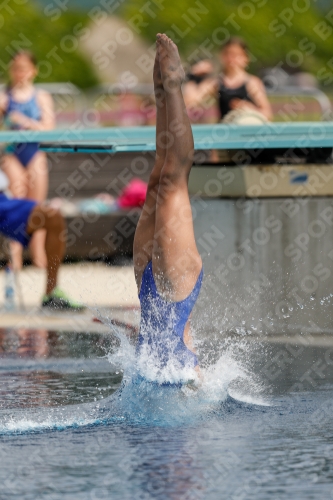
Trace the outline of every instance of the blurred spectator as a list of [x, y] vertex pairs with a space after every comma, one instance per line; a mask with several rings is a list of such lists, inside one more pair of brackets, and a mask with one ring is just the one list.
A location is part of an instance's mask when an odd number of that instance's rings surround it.
[[208, 123], [215, 120], [212, 117], [211, 111], [215, 102], [216, 79], [214, 76], [214, 68], [212, 63], [208, 58], [197, 62], [191, 66], [189, 74], [187, 76], [187, 80], [183, 88], [184, 101], [191, 121], [193, 123]]
[[81, 311], [85, 307], [70, 299], [57, 285], [59, 268], [65, 253], [65, 245], [63, 236], [65, 229], [65, 221], [59, 210], [50, 207], [44, 204], [40, 204], [35, 201], [26, 199], [9, 198], [5, 193], [8, 185], [8, 179], [4, 173], [0, 171], [0, 232], [6, 237], [16, 241], [25, 247], [29, 245], [34, 233], [40, 229], [44, 229], [46, 234], [44, 242], [44, 250], [47, 257], [47, 272], [46, 289], [41, 306], [61, 310], [70, 310]]
[[218, 81], [218, 101], [220, 114], [220, 118], [224, 121], [235, 121], [225, 117], [230, 113], [233, 113], [232, 117], [248, 114], [259, 117], [258, 118], [262, 117], [262, 121], [272, 120], [272, 110], [266, 94], [265, 88], [261, 80], [257, 77], [246, 72], [249, 61], [248, 49], [244, 40], [237, 37], [231, 37], [223, 46], [220, 53], [220, 58], [223, 68], [223, 72]]
[[[48, 130], [54, 128], [55, 123], [52, 97], [46, 91], [36, 90], [33, 83], [37, 73], [37, 64], [33, 54], [27, 51], [20, 51], [13, 56], [9, 68], [9, 83], [5, 92], [0, 93], [0, 111], [8, 128], [12, 130]], [[37, 143], [7, 144], [2, 161], [2, 168], [9, 180], [11, 193], [17, 198], [28, 198], [40, 202], [44, 201], [47, 195], [48, 185], [48, 172], [46, 154], [40, 151]], [[46, 267], [47, 263], [44, 246], [45, 240], [45, 231], [38, 231], [33, 237], [31, 244], [32, 259], [38, 267]], [[11, 250], [13, 267], [17, 269], [22, 268], [22, 245], [13, 241]]]

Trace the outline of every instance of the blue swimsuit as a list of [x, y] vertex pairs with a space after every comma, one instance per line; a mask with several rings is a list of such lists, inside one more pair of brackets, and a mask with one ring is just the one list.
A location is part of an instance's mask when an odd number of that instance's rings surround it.
[[[12, 96], [12, 94], [9, 90], [8, 95], [8, 105], [5, 114], [5, 118], [8, 117], [11, 112], [17, 111], [31, 119], [38, 121], [41, 119], [41, 114], [39, 105], [37, 101], [37, 93], [35, 92], [29, 101], [21, 102], [15, 101]], [[16, 156], [24, 167], [26, 167], [34, 156], [38, 151], [39, 147], [39, 143], [20, 143], [18, 144], [11, 144], [6, 147], [5, 152]], [[14, 124], [9, 124], [9, 128], [12, 130], [18, 130], [21, 128]]]
[[203, 275], [202, 269], [197, 281], [190, 295], [182, 301], [176, 302], [167, 301], [158, 293], [152, 271], [152, 262], [150, 261], [144, 271], [139, 296], [141, 307], [141, 316], [140, 329], [137, 348], [138, 354], [144, 345], [152, 352], [157, 359], [161, 368], [165, 366], [169, 360], [176, 361], [182, 368], [187, 367], [195, 367], [198, 363], [196, 355], [186, 347], [183, 339], [185, 326], [199, 294], [201, 287]]

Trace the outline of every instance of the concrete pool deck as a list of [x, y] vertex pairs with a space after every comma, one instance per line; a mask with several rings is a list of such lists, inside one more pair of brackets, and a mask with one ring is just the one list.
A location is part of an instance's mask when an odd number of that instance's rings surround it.
[[[41, 308], [40, 304], [45, 284], [45, 271], [28, 265], [19, 273], [18, 280], [19, 287], [16, 291], [17, 309], [9, 312], [4, 310], [4, 270], [0, 270], [0, 328], [20, 328], [97, 333], [108, 333], [112, 332], [111, 322], [128, 325], [133, 333], [138, 328], [140, 318], [139, 303], [132, 265], [109, 265], [102, 263], [81, 262], [73, 264], [62, 264], [59, 275], [59, 286], [65, 290], [72, 298], [85, 304], [88, 308], [83, 312], [79, 313], [67, 312], [59, 312]], [[302, 346], [333, 347], [333, 336], [326, 331], [314, 333], [302, 332], [292, 335], [279, 333], [262, 336], [250, 335], [246, 339], [251, 342], [264, 342]], [[104, 323], [96, 322], [95, 318], [101, 319]], [[23, 304], [19, 301], [22, 294]]]
[[88, 309], [81, 313], [51, 311], [40, 307], [41, 300], [44, 291], [46, 275], [45, 271], [31, 266], [25, 267], [18, 275], [18, 286], [16, 290], [16, 310], [8, 312], [4, 310], [4, 281], [5, 275], [4, 270], [0, 270], [0, 328], [42, 328], [66, 331], [110, 332], [110, 326], [93, 321], [94, 316], [103, 319], [111, 319], [131, 325], [137, 326], [139, 321], [139, 304], [132, 265], [112, 266], [101, 263], [82, 262], [73, 264], [62, 264], [59, 275], [59, 286], [74, 299], [86, 305]]
[[[0, 328], [8, 328], [18, 329], [22, 328], [29, 329], [41, 329], [67, 332], [108, 333], [112, 333], [112, 324], [127, 326], [132, 332], [139, 326], [139, 313], [138, 309], [117, 308], [89, 309], [82, 313], [56, 312], [42, 310], [38, 307], [29, 311], [28, 313], [21, 310], [10, 312], [5, 312], [1, 311], [0, 322]], [[99, 318], [102, 322], [96, 321], [95, 318]]]
[[[60, 269], [58, 283], [60, 287], [74, 299], [83, 303], [90, 307], [117, 307], [121, 306], [130, 307], [139, 305], [133, 269], [132, 265], [117, 266], [107, 265], [100, 262], [95, 263], [85, 262], [71, 264], [63, 264]], [[24, 305], [27, 309], [39, 306], [44, 292], [46, 276], [45, 271], [32, 266], [26, 266], [18, 274], [19, 289], [21, 287]], [[4, 297], [4, 280], [5, 274], [3, 268], [0, 272], [0, 307], [3, 307]], [[19, 303], [19, 290], [17, 290], [16, 298]]]

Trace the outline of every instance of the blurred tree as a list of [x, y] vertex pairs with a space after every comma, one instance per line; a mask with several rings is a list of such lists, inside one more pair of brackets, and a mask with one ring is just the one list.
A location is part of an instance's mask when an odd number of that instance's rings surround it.
[[37, 82], [70, 82], [82, 88], [86, 88], [96, 85], [98, 81], [92, 67], [78, 48], [81, 37], [89, 35], [86, 26], [88, 20], [85, 14], [79, 13], [50, 10], [46, 16], [34, 3], [11, 2], [9, 7], [1, 10], [0, 19], [1, 36], [0, 41], [0, 79], [6, 82], [8, 65], [12, 54], [19, 49], [26, 49], [32, 51], [36, 56], [39, 63], [40, 70]]
[[263, 67], [279, 65], [289, 72], [308, 71], [316, 75], [330, 61], [333, 69], [332, 53], [333, 25], [332, 16], [325, 19], [326, 13], [322, 2], [320, 11], [310, 0], [280, 0], [276, 2], [265, 0], [228, 0], [209, 2], [202, 0], [152, 0], [149, 4], [144, 0], [133, 0], [124, 4], [123, 13], [132, 29], [154, 42], [156, 32], [165, 32], [171, 35], [179, 45], [181, 53], [190, 62], [191, 58], [217, 52], [221, 44], [228, 38], [229, 34], [241, 36], [246, 40], [253, 55], [252, 69], [256, 71]]
[[[97, 3], [96, 0], [69, 0], [68, 2], [64, 1], [62, 5], [66, 8], [69, 8], [77, 10], [79, 9], [82, 10], [87, 11], [96, 6]], [[42, 9], [44, 9], [49, 6], [52, 2], [49, 1], [51, 0], [36, 0], [37, 4], [39, 4]], [[55, 5], [58, 6], [60, 5], [60, 2], [53, 1]]]

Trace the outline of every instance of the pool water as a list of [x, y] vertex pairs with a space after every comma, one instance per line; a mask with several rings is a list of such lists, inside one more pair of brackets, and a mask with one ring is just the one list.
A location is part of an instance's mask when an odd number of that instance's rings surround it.
[[286, 343], [261, 343], [236, 337], [221, 341], [220, 356], [212, 366], [204, 368], [204, 381], [198, 390], [191, 387], [160, 387], [149, 382], [135, 383], [126, 377], [125, 359], [129, 348], [112, 335], [65, 333], [21, 329], [0, 331], [0, 461], [0, 499], [76, 499], [131, 499], [194, 499], [333, 499], [333, 350], [328, 342], [297, 346]]

